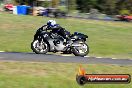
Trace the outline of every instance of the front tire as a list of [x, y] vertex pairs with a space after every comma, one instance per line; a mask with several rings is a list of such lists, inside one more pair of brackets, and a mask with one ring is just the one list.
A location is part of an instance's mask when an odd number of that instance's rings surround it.
[[[82, 46], [81, 47], [79, 46], [80, 47], [76, 46], [78, 47], [73, 47], [73, 54], [76, 56], [82, 56], [82, 57], [86, 56], [89, 52], [89, 47], [86, 43], [82, 43]], [[81, 51], [82, 51], [82, 52], [81, 53]]]
[[43, 41], [39, 42], [38, 40], [34, 40], [31, 44], [31, 48], [33, 51], [34, 52], [37, 54], [45, 54], [49, 51], [49, 47], [47, 43]]

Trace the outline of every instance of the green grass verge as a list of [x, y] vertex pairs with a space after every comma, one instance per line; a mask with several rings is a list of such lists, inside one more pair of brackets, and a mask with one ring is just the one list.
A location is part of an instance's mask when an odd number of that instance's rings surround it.
[[[72, 33], [76, 31], [79, 32], [81, 32], [88, 35], [89, 37], [88, 43], [90, 48], [90, 52], [89, 55], [92, 56], [112, 57], [121, 58], [132, 58], [132, 23], [122, 22], [112, 22], [102, 21], [90, 20], [72, 19], [55, 19], [57, 22], [58, 23], [69, 30]], [[40, 26], [44, 24], [50, 19], [54, 19], [54, 18], [39, 17], [29, 16], [20, 16], [9, 14], [0, 13], [0, 50], [6, 51], [25, 52], [31, 52], [30, 45], [31, 42], [33, 38], [33, 36], [35, 32]]]
[[[60, 87], [67, 88], [132, 88], [132, 83], [128, 84], [86, 84], [88, 85], [81, 86], [76, 83], [76, 75], [78, 72], [79, 64], [75, 64], [71, 63], [67, 64], [63, 63], [50, 63], [28, 62], [0, 62], [0, 88], [62, 88]], [[131, 74], [132, 76], [132, 66], [123, 66], [113, 65], [97, 64], [99, 65], [92, 64], [88, 64], [90, 65], [83, 64], [82, 67], [84, 67], [87, 72], [87, 73], [92, 74], [90, 73], [99, 74], [108, 74], [106, 73], [112, 74], [110, 73], [121, 74]]]

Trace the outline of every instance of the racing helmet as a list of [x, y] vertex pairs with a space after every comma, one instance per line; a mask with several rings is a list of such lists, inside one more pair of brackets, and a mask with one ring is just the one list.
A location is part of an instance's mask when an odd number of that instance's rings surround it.
[[56, 21], [54, 20], [49, 20], [47, 23], [48, 27], [53, 28], [56, 26]]

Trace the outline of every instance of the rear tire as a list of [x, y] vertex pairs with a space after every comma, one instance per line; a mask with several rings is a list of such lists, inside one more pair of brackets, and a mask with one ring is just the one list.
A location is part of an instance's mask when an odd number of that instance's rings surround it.
[[85, 52], [81, 53], [74, 47], [73, 48], [73, 53], [75, 56], [79, 56], [83, 57], [86, 56], [89, 52], [89, 46], [85, 43], [83, 43], [87, 48]]
[[[38, 40], [34, 40], [31, 44], [31, 48], [33, 51], [34, 52], [37, 54], [45, 54], [49, 51], [49, 47], [47, 43], [43, 41], [41, 41], [41, 45], [39, 46], [36, 45], [39, 44], [40, 44]], [[40, 48], [41, 48], [41, 49], [40, 50]]]

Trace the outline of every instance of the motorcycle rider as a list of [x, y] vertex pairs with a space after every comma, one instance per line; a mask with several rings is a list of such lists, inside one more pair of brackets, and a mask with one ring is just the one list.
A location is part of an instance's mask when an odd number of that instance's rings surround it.
[[69, 43], [67, 42], [70, 38], [70, 32], [69, 32], [64, 28], [62, 28], [58, 23], [57, 25], [55, 20], [49, 20], [47, 23], [47, 28], [45, 29], [50, 30], [52, 30], [53, 33], [56, 33], [64, 38], [64, 44], [65, 44]]

